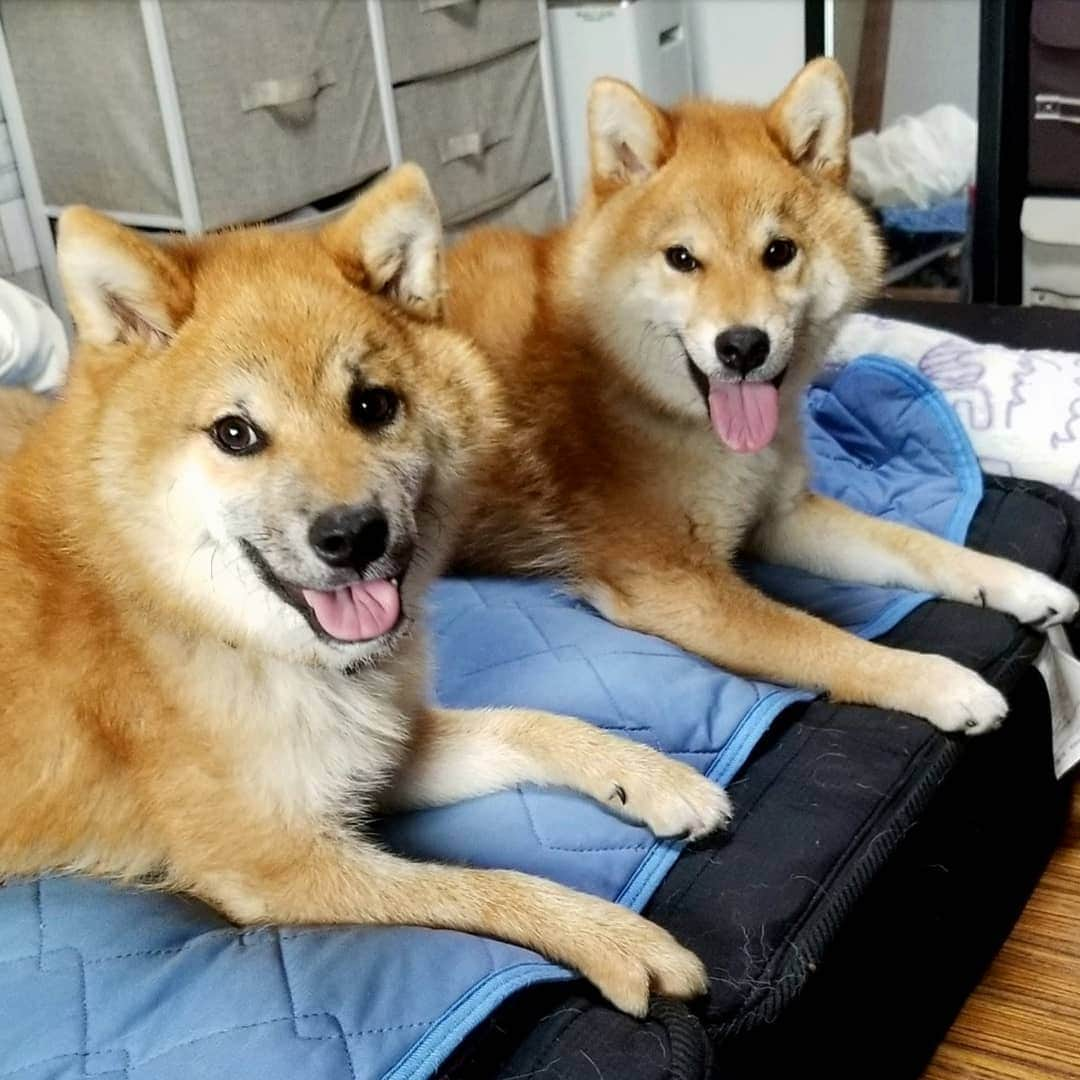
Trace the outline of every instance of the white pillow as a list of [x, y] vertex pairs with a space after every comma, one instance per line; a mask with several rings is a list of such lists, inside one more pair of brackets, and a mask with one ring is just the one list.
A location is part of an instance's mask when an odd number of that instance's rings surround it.
[[896, 358], [917, 368], [940, 388], [965, 427], [984, 472], [1047, 482], [1080, 497], [1080, 353], [1039, 350], [1015, 350], [995, 345], [981, 345], [956, 335], [910, 323], [861, 314], [848, 317], [829, 355], [830, 362], [845, 363], [862, 354], [873, 353]]

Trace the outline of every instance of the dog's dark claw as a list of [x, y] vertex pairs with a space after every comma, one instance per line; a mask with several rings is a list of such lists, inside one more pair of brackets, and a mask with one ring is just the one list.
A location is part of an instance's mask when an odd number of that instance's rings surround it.
[[625, 789], [621, 785], [615, 784], [613, 790], [611, 797], [618, 800], [620, 804], [625, 805], [627, 801], [627, 797]]
[[965, 725], [969, 730], [978, 726], [978, 722], [975, 718], [970, 718], [965, 721]]
[[981, 607], [985, 608], [987, 605], [986, 597], [986, 593], [984, 589], [980, 588], [977, 593]]

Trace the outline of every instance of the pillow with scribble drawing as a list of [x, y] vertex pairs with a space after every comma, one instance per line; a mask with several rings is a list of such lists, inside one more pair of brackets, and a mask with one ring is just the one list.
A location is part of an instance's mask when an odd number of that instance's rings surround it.
[[1080, 498], [1080, 353], [1039, 350], [1017, 350], [995, 345], [982, 345], [952, 334], [906, 322], [861, 314], [848, 318], [829, 355], [829, 363], [842, 364], [867, 352], [894, 357], [916, 367], [940, 388], [968, 432], [983, 469], [988, 473], [1048, 482]]

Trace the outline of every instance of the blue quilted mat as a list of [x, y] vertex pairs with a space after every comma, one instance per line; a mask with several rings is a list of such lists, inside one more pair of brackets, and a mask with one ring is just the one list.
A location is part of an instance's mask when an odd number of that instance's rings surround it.
[[[260, 1080], [420, 1080], [431, 1075], [467, 1032], [513, 991], [532, 982], [571, 976], [524, 949], [454, 932], [410, 928], [237, 930], [197, 902], [75, 879], [49, 879], [0, 887], [0, 1077], [40, 1080], [92, 1077], [131, 1080], [256, 1077]], [[721, 782], [729, 782], [779, 711], [806, 694], [733, 677], [659, 639], [616, 628], [545, 582], [449, 580], [440, 584], [432, 603], [438, 651], [438, 699], [453, 706], [528, 705], [570, 713], [670, 751]], [[962, 540], [981, 495], [981, 477], [966, 438], [942, 397], [913, 369], [879, 358], [864, 358], [811, 387], [805, 409], [817, 488], [868, 511]], [[385, 826], [389, 843], [415, 854], [530, 870], [640, 909], [679, 854], [679, 844], [660, 842], [590, 802], [564, 792], [522, 789], [394, 819]], [[868, 636], [883, 632], [925, 598], [917, 594], [833, 583], [759, 566], [750, 571], [770, 590]]]

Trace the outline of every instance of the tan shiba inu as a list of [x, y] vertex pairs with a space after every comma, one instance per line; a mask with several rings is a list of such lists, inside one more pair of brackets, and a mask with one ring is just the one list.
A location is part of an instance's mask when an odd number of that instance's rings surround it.
[[460, 561], [493, 572], [557, 572], [613, 621], [667, 638], [735, 671], [826, 691], [836, 699], [906, 710], [947, 731], [983, 732], [1002, 722], [1007, 702], [975, 673], [943, 657], [893, 650], [864, 641], [765, 597], [736, 575], [731, 559], [740, 550], [820, 575], [932, 591], [953, 600], [994, 607], [1038, 627], [1073, 619], [1078, 609], [1074, 592], [1018, 564], [974, 553], [915, 530], [875, 520], [807, 491], [797, 402], [844, 314], [874, 293], [883, 260], [869, 218], [846, 192], [850, 124], [847, 86], [835, 62], [810, 63], [768, 109], [690, 100], [666, 112], [616, 80], [598, 80], [590, 96], [591, 181], [583, 205], [569, 225], [541, 238], [503, 230], [479, 230], [451, 251], [448, 318], [485, 348], [510, 404], [510, 420], [480, 476], [475, 512], [457, 547]]
[[5, 388], [0, 394], [0, 460], [10, 456], [21, 444], [26, 434], [34, 422], [45, 414], [49, 407], [50, 403], [48, 398], [25, 389]]
[[[474, 931], [532, 947], [583, 972], [619, 1007], [641, 1015], [651, 990], [686, 998], [705, 989], [703, 966], [664, 931], [629, 911], [536, 877], [405, 860], [356, 831], [377, 807], [431, 806], [523, 782], [569, 785], [664, 835], [700, 836], [728, 820], [726, 795], [687, 766], [568, 718], [506, 709], [470, 712], [434, 709], [424, 702], [424, 646], [416, 621], [422, 594], [441, 564], [471, 467], [504, 425], [501, 393], [476, 349], [435, 322], [441, 294], [440, 229], [433, 198], [420, 171], [407, 165], [364, 195], [344, 217], [318, 232], [277, 233], [256, 229], [158, 245], [86, 209], [69, 209], [60, 220], [59, 262], [81, 339], [63, 399], [30, 427], [0, 477], [0, 877], [74, 870], [194, 893], [239, 923], [409, 923]], [[27, 422], [40, 404], [7, 399]]]

